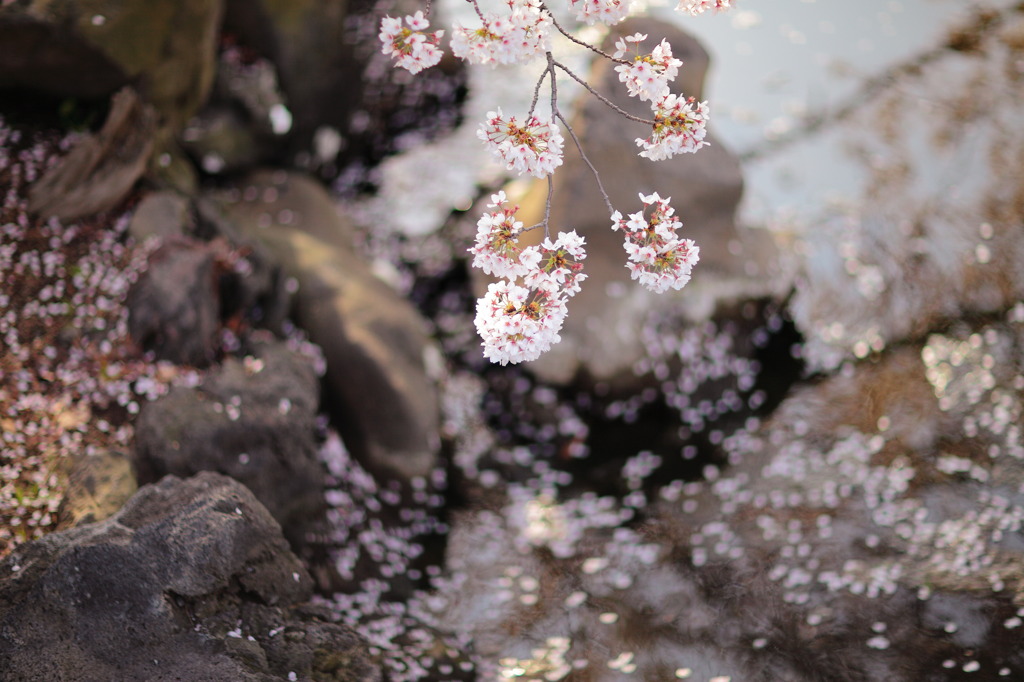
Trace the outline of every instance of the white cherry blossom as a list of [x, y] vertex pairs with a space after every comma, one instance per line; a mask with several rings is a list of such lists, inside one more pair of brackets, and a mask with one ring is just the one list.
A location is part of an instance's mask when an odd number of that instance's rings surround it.
[[475, 321], [477, 332], [481, 336], [484, 356], [492, 361], [503, 365], [536, 359], [560, 339], [559, 333], [566, 314], [565, 300], [552, 289], [542, 287], [532, 288], [521, 286], [507, 280], [503, 280], [489, 285], [486, 296], [478, 300]]
[[622, 230], [625, 235], [624, 249], [629, 257], [626, 266], [630, 271], [631, 278], [655, 293], [662, 293], [670, 289], [680, 289], [689, 282], [692, 269], [699, 260], [699, 247], [691, 240], [678, 237], [677, 231], [682, 225], [669, 203], [671, 199], [662, 199], [656, 192], [648, 196], [640, 195], [645, 210], [630, 215], [625, 220], [617, 210], [611, 217], [613, 230]]
[[474, 28], [464, 27], [455, 22], [451, 45], [453, 54], [473, 64], [501, 64], [526, 63], [551, 50], [550, 34], [553, 24], [550, 14], [535, 0], [510, 0], [510, 14], [485, 14], [482, 27]]
[[575, 11], [577, 19], [591, 25], [599, 22], [609, 26], [619, 23], [629, 15], [631, 2], [629, 0], [570, 0], [570, 8]]
[[383, 46], [381, 51], [396, 60], [396, 65], [406, 69], [413, 75], [440, 62], [442, 51], [437, 47], [445, 31], [441, 30], [430, 33], [423, 33], [430, 26], [420, 10], [413, 15], [405, 16], [407, 27], [403, 27], [400, 19], [387, 16], [382, 19], [379, 37]]
[[520, 262], [521, 249], [517, 245], [518, 236], [524, 225], [514, 217], [518, 207], [505, 207], [506, 196], [503, 190], [491, 196], [491, 202], [488, 207], [498, 209], [484, 214], [477, 223], [476, 243], [469, 251], [474, 254], [472, 265], [491, 275], [513, 279], [525, 275], [528, 267]]
[[666, 159], [681, 153], [692, 153], [709, 144], [705, 141], [707, 120], [709, 112], [707, 102], [698, 102], [693, 98], [686, 98], [671, 94], [653, 103], [654, 122], [652, 134], [647, 139], [637, 138], [636, 143], [645, 150], [638, 155], [654, 160]]
[[528, 173], [540, 178], [546, 177], [562, 164], [563, 139], [556, 124], [551, 121], [532, 116], [520, 125], [514, 116], [505, 120], [500, 109], [495, 112], [488, 112], [487, 119], [478, 130], [478, 137], [485, 142], [492, 152], [504, 162], [508, 170], [512, 170], [521, 175]]
[[580, 283], [587, 278], [582, 272], [582, 262], [586, 257], [583, 238], [574, 231], [560, 233], [554, 242], [546, 238], [540, 245], [527, 247], [519, 258], [525, 268], [524, 281], [528, 286], [545, 286], [554, 287], [564, 296], [571, 297], [580, 291]]
[[715, 12], [724, 11], [731, 7], [731, 0], [680, 0], [676, 8], [679, 11], [686, 12], [695, 16], [709, 10], [714, 10]]
[[[655, 101], [663, 99], [670, 94], [669, 83], [675, 79], [682, 61], [673, 57], [670, 43], [663, 39], [650, 53], [642, 54], [637, 50], [630, 63], [618, 65], [615, 69], [621, 82], [625, 83], [630, 95], [637, 97], [643, 101]], [[618, 59], [623, 58], [630, 51], [629, 44], [637, 45], [648, 36], [638, 33], [631, 36], [618, 39], [616, 43], [616, 51], [613, 56]]]

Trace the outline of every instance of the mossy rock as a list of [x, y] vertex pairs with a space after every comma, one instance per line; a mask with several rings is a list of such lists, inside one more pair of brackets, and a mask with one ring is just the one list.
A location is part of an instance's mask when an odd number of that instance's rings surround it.
[[102, 97], [129, 83], [136, 83], [172, 127], [180, 127], [203, 103], [212, 85], [216, 63], [216, 48], [223, 8], [219, 0], [25, 0], [5, 6], [0, 12], [0, 88], [16, 87], [75, 97]]

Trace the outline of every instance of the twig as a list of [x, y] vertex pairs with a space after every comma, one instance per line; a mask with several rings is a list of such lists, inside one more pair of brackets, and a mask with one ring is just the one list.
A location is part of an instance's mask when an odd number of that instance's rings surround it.
[[632, 121], [654, 126], [655, 121], [650, 119], [646, 119], [630, 114], [593, 89], [590, 85], [579, 77], [567, 67], [559, 62], [553, 60], [553, 65], [561, 69], [598, 99], [621, 115]]
[[[532, 102], [527, 116], [527, 120], [533, 116], [535, 108], [539, 99], [539, 93], [542, 83], [551, 71], [550, 67], [544, 69], [544, 70], [539, 77], [535, 86]], [[551, 78], [554, 79], [553, 73]]]
[[562, 35], [570, 41], [576, 44], [586, 48], [612, 61], [624, 64], [629, 64], [626, 60], [620, 59], [613, 56], [588, 43], [577, 38], [565, 30], [556, 20], [549, 10], [548, 10], [553, 25]]
[[486, 26], [486, 20], [482, 12], [479, 7], [477, 0], [467, 0], [473, 7], [477, 15], [480, 19], [482, 23]]
[[579, 151], [582, 158], [592, 172], [610, 215], [615, 212], [614, 208], [606, 191], [603, 186], [600, 176], [597, 170], [585, 153], [582, 146], [573, 129], [565, 118], [558, 112], [557, 117], [565, 126], [575, 145]]

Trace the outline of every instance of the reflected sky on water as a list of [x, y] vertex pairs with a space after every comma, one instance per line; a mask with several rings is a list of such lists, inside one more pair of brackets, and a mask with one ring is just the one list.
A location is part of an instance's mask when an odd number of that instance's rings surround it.
[[[675, 22], [698, 37], [713, 56], [704, 95], [712, 107], [712, 128], [725, 145], [740, 154], [754, 151], [800, 127], [805, 117], [836, 109], [852, 102], [864, 81], [897, 64], [910, 60], [939, 44], [949, 28], [980, 6], [1003, 7], [1014, 4], [1008, 0], [981, 2], [953, 0], [738, 0], [730, 12], [692, 17], [675, 12], [672, 5], [650, 7], [652, 12]], [[756, 224], [767, 214], [782, 211], [807, 216], [819, 213], [825, 206], [854, 198], [861, 183], [861, 171], [842, 156], [841, 141], [827, 130], [809, 144], [794, 145], [746, 167], [748, 188], [743, 217]]]

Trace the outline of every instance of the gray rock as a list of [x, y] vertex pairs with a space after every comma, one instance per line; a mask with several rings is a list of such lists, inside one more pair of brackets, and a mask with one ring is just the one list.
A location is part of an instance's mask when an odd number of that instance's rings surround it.
[[135, 208], [128, 230], [132, 238], [140, 242], [153, 238], [163, 239], [184, 236], [192, 231], [192, 220], [190, 214], [190, 202], [186, 197], [172, 191], [165, 190], [147, 193]]
[[191, 202], [188, 198], [169, 191], [160, 191], [146, 196], [137, 208], [128, 229], [135, 238], [161, 237], [160, 245], [150, 256], [148, 267], [133, 288], [128, 299], [130, 331], [135, 340], [159, 358], [182, 364], [205, 366], [213, 360], [222, 323], [240, 335], [253, 323], [273, 327], [285, 302], [279, 270], [259, 243], [230, 228], [213, 213], [206, 202]]
[[206, 472], [186, 481], [171, 477], [140, 489], [117, 514], [103, 522], [79, 526], [19, 547], [0, 564], [0, 661], [4, 661], [3, 680], [62, 680], [69, 682], [100, 680], [228, 680], [270, 682], [294, 672], [303, 680], [380, 680], [359, 638], [342, 626], [320, 623], [292, 607], [310, 598], [313, 583], [298, 559], [290, 552], [276, 522], [244, 486], [226, 477]]
[[377, 278], [351, 247], [352, 228], [339, 214], [331, 198], [319, 184], [298, 174], [278, 173], [255, 173], [244, 185], [216, 197], [226, 215], [247, 236], [263, 244], [298, 286], [293, 309], [297, 322], [324, 351], [327, 364], [325, 405], [339, 423], [339, 430], [347, 446], [369, 468], [407, 479], [428, 474], [433, 466], [440, 443], [438, 397], [431, 364], [440, 355], [426, 333], [426, 323], [413, 306]]
[[246, 485], [286, 530], [290, 539], [300, 543], [303, 529], [323, 507], [323, 471], [316, 457], [315, 423], [319, 392], [318, 378], [309, 360], [290, 350], [283, 343], [255, 341], [250, 355], [243, 360], [228, 358], [196, 387], [176, 387], [167, 395], [145, 406], [137, 420], [135, 461], [140, 482], [152, 482], [167, 474], [189, 476], [202, 471], [214, 471], [230, 476]]
[[259, 241], [245, 235], [230, 222], [224, 219], [220, 211], [208, 201], [200, 197], [193, 202], [197, 217], [196, 234], [211, 243], [223, 262], [219, 280], [222, 318], [229, 322], [234, 321], [236, 330], [248, 322], [282, 335], [281, 321], [285, 316], [289, 297], [284, 289], [285, 282], [280, 267]]
[[211, 196], [211, 203], [219, 207], [225, 220], [232, 224], [240, 237], [245, 236], [261, 241], [269, 232], [292, 230], [311, 235], [334, 249], [351, 251], [356, 229], [343, 213], [320, 181], [301, 173], [282, 170], [259, 170], [251, 173], [241, 182], [229, 189]]
[[156, 187], [176, 192], [184, 196], [193, 196], [197, 193], [199, 178], [197, 169], [182, 149], [176, 137], [176, 131], [172, 131], [166, 128], [161, 128], [157, 134], [154, 151], [147, 173], [147, 179]]
[[130, 333], [137, 343], [155, 352], [157, 358], [188, 365], [205, 366], [212, 362], [221, 313], [217, 273], [217, 252], [210, 244], [187, 238], [166, 240], [150, 257], [148, 269], [131, 290], [128, 300]]

